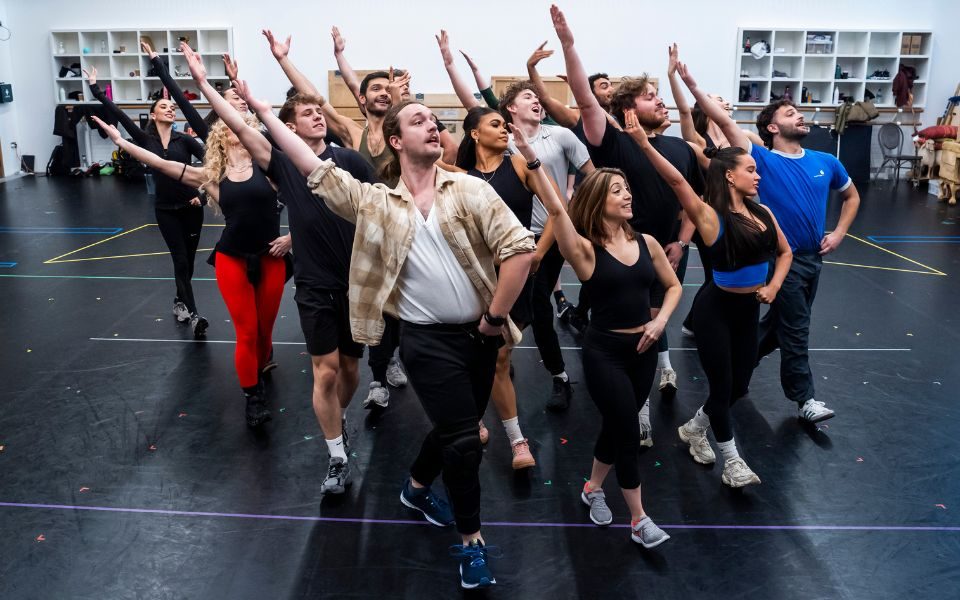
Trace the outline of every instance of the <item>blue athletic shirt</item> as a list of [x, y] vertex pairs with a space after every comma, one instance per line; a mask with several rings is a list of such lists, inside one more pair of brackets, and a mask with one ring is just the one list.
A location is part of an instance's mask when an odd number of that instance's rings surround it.
[[759, 201], [772, 211], [793, 252], [814, 252], [819, 251], [825, 228], [827, 202], [830, 190], [844, 191], [853, 183], [844, 167], [836, 157], [826, 153], [804, 149], [799, 155], [792, 155], [751, 144], [748, 150], [757, 163], [757, 170], [761, 177], [759, 184]]

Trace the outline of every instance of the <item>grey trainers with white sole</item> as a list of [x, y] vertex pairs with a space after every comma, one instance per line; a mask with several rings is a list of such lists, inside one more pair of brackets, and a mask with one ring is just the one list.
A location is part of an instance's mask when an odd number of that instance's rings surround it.
[[645, 548], [649, 549], [657, 546], [670, 539], [669, 535], [655, 524], [647, 515], [637, 522], [631, 524], [631, 540], [636, 543], [640, 544]]
[[592, 522], [599, 526], [609, 525], [613, 519], [612, 513], [605, 501], [605, 492], [601, 489], [592, 490], [588, 492], [586, 486], [581, 494], [581, 500], [590, 508], [589, 515]]

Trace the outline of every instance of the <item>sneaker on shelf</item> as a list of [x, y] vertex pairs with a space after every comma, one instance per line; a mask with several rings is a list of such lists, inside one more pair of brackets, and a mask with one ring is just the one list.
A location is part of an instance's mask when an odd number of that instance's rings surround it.
[[429, 522], [440, 527], [445, 527], [454, 524], [454, 516], [448, 503], [438, 496], [428, 487], [416, 489], [411, 484], [408, 477], [401, 492], [400, 497], [401, 503], [410, 508], [420, 511]]
[[245, 394], [246, 401], [245, 414], [246, 422], [249, 427], [254, 428], [259, 426], [271, 420], [272, 416], [270, 411], [267, 407], [265, 398], [262, 389], [253, 394]]
[[488, 566], [488, 549], [480, 540], [474, 540], [468, 545], [455, 545], [450, 547], [450, 555], [460, 560], [459, 572], [460, 572], [461, 587], [465, 589], [485, 588], [494, 585], [496, 581]]
[[739, 488], [754, 484], [760, 484], [761, 480], [740, 457], [726, 459], [722, 476], [722, 482], [726, 485], [732, 488]]
[[674, 397], [678, 388], [676, 371], [671, 368], [662, 368], [659, 382], [658, 389], [663, 396]]
[[178, 300], [175, 300], [173, 311], [174, 316], [178, 319], [176, 320], [181, 323], [189, 321], [191, 317], [191, 313], [183, 302]]
[[479, 433], [480, 441], [482, 445], [486, 445], [489, 440], [489, 431], [482, 420], [479, 423]]
[[590, 508], [589, 512], [589, 516], [592, 522], [599, 526], [605, 526], [610, 524], [613, 520], [613, 515], [606, 502], [603, 489], [588, 490], [589, 483], [584, 485], [581, 495], [581, 500]]
[[362, 408], [369, 410], [375, 408], [379, 408], [384, 409], [388, 407], [390, 394], [388, 389], [379, 382], [374, 381], [369, 384], [368, 395], [362, 403]]
[[683, 336], [690, 337], [695, 337], [695, 335], [694, 331], [684, 326], [681, 327], [681, 332]]
[[190, 324], [194, 339], [200, 339], [204, 338], [209, 324], [205, 318], [194, 313], [191, 317]]
[[650, 421], [649, 414], [643, 413], [639, 413], [640, 439], [640, 447], [653, 447], [652, 432], [652, 425]]
[[512, 444], [512, 466], [513, 470], [518, 470], [532, 467], [537, 464], [530, 450], [527, 438]]
[[835, 416], [835, 412], [825, 406], [824, 402], [818, 401], [811, 398], [802, 405], [798, 407], [798, 418], [809, 423], [817, 423], [831, 418]]
[[338, 457], [330, 457], [328, 465], [328, 469], [326, 477], [321, 486], [321, 493], [326, 494], [342, 494], [346, 491], [346, 487], [350, 485], [350, 470], [349, 463], [342, 458]]
[[565, 381], [559, 377], [555, 376], [552, 378], [553, 382], [552, 393], [546, 404], [547, 409], [553, 411], [566, 411], [569, 407], [572, 395], [572, 389], [569, 381]]
[[572, 304], [563, 296], [556, 303], [557, 308], [556, 313], [556, 318], [562, 321], [566, 321], [569, 315], [570, 311], [574, 308]]
[[408, 378], [403, 369], [399, 360], [395, 357], [390, 359], [386, 372], [386, 377], [387, 383], [391, 386], [398, 388], [406, 386], [408, 382]]
[[670, 539], [669, 535], [655, 524], [647, 515], [637, 522], [631, 523], [631, 540], [639, 544], [648, 549], [655, 547]]
[[678, 428], [679, 438], [685, 443], [689, 444], [689, 453], [697, 463], [706, 465], [715, 463], [716, 456], [706, 436], [707, 428], [697, 428], [692, 419]]

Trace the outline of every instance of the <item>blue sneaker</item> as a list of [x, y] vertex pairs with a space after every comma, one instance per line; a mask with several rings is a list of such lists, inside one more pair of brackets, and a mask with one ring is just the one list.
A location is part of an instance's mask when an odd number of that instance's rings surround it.
[[400, 501], [407, 507], [420, 511], [429, 522], [440, 527], [445, 527], [454, 524], [454, 516], [448, 503], [432, 492], [429, 487], [418, 489], [412, 487], [408, 478], [400, 494]]
[[486, 548], [480, 540], [475, 540], [467, 546], [455, 545], [450, 547], [450, 555], [460, 559], [460, 569], [461, 587], [465, 589], [483, 588], [493, 585], [497, 582], [488, 567], [487, 559], [488, 551], [497, 549], [494, 547]]

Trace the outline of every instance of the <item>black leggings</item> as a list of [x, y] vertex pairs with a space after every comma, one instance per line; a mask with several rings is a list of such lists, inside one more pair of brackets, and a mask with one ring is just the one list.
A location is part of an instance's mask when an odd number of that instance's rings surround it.
[[734, 439], [730, 416], [730, 408], [737, 399], [746, 393], [757, 359], [759, 303], [753, 293], [743, 294], [723, 291], [712, 280], [702, 288], [695, 301], [693, 309], [697, 348], [701, 363], [709, 383], [709, 395], [703, 410], [708, 415], [717, 441], [724, 442]]
[[477, 331], [476, 325], [418, 325], [400, 322], [400, 355], [413, 388], [434, 427], [425, 438], [410, 471], [412, 478], [427, 486], [441, 473], [449, 494], [458, 531], [463, 534], [472, 534], [480, 530], [480, 493], [479, 472], [482, 450], [477, 423], [485, 411], [493, 384], [498, 350], [503, 344], [502, 338], [484, 336]]
[[589, 326], [583, 341], [583, 370], [588, 390], [602, 417], [602, 426], [593, 455], [599, 462], [615, 466], [618, 483], [622, 489], [636, 489], [640, 484], [638, 456], [640, 437], [638, 413], [646, 401], [652, 385], [657, 363], [656, 343], [641, 355], [636, 349], [642, 334], [628, 334], [605, 331]]
[[535, 275], [531, 294], [532, 312], [532, 328], [535, 342], [539, 351], [545, 368], [553, 375], [559, 375], [565, 371], [565, 366], [558, 337], [554, 325], [554, 313], [551, 301], [552, 293], [560, 274], [564, 260], [555, 242], [545, 254]]
[[173, 209], [155, 208], [158, 226], [172, 258], [176, 285], [176, 299], [183, 302], [191, 313], [197, 313], [191, 281], [194, 271], [194, 261], [200, 238], [204, 215], [202, 207], [189, 206]]
[[368, 364], [372, 371], [373, 380], [384, 386], [386, 385], [386, 372], [390, 361], [399, 345], [399, 320], [389, 315], [383, 314], [385, 325], [380, 344], [373, 346], [369, 346]]

